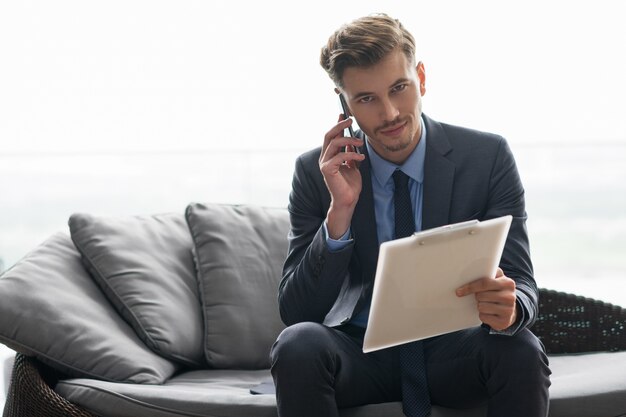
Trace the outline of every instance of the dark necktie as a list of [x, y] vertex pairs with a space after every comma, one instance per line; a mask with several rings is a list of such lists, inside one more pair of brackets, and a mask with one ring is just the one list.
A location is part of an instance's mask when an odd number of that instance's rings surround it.
[[[401, 345], [399, 349], [402, 380], [402, 387], [403, 411], [407, 417], [422, 417], [430, 415], [431, 406], [427, 383], [423, 346], [421, 340]], [[393, 175], [395, 187], [394, 196], [395, 218], [395, 237], [400, 238], [409, 236], [415, 232], [415, 224], [408, 184], [409, 177], [400, 170], [396, 170]]]

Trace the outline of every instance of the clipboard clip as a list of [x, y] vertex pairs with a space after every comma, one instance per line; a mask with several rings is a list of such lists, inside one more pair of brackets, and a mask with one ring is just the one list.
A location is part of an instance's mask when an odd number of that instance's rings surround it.
[[[439, 232], [445, 230], [460, 230], [474, 226], [479, 223], [479, 220], [473, 219], [475, 220], [471, 220], [463, 222], [446, 225], [414, 233], [413, 236], [418, 238], [422, 238]], [[476, 230], [470, 230], [469, 234], [474, 234]], [[420, 244], [424, 244], [421, 241]]]

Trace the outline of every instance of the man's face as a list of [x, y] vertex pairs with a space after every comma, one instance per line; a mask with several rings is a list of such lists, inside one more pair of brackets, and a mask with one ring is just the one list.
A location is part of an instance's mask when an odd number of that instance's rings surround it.
[[404, 162], [417, 145], [421, 134], [421, 96], [425, 94], [425, 78], [424, 67], [420, 61], [415, 69], [401, 50], [394, 50], [378, 63], [368, 68], [350, 67], [345, 70], [342, 78], [343, 86], [341, 90], [346, 98], [350, 111], [369, 139], [369, 143], [380, 156], [389, 161], [399, 164]]

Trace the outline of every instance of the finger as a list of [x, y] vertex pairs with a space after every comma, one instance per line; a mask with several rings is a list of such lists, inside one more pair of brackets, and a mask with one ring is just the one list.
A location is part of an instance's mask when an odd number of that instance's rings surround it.
[[515, 322], [511, 318], [503, 317], [505, 316], [494, 315], [483, 313], [479, 313], [479, 319], [485, 324], [486, 324], [496, 331], [500, 331], [508, 328]]
[[491, 289], [493, 284], [492, 281], [496, 280], [489, 278], [483, 278], [471, 282], [458, 288], [456, 291], [457, 296], [462, 297], [471, 294], [489, 290]]
[[331, 141], [332, 140], [338, 137], [342, 137], [345, 129], [352, 124], [352, 119], [350, 118], [343, 120], [343, 115], [340, 115], [338, 123], [324, 135], [324, 143], [323, 148], [326, 148]]
[[355, 152], [342, 152], [335, 155], [331, 159], [326, 160], [320, 164], [320, 168], [322, 173], [325, 177], [330, 174], [331, 175], [338, 173], [342, 166], [348, 165], [349, 168], [357, 167], [356, 163], [357, 163], [365, 159], [365, 155], [359, 154]]
[[511, 306], [506, 306], [498, 303], [486, 302], [478, 302], [477, 306], [479, 313], [488, 315], [499, 316], [510, 316], [512, 312]]
[[460, 297], [472, 294], [480, 295], [482, 297], [498, 298], [498, 296], [507, 294], [515, 296], [516, 285], [514, 280], [503, 276], [503, 277], [496, 279], [487, 278], [478, 280], [461, 287], [457, 289], [456, 294]]
[[516, 295], [514, 290], [509, 289], [505, 290], [477, 292], [475, 295], [477, 302], [482, 302], [503, 305], [509, 307], [515, 305], [516, 299]]
[[[353, 123], [353, 119], [347, 115], [341, 114], [340, 117], [340, 121], [345, 121], [349, 120]], [[351, 128], [348, 133], [348, 136], [354, 136], [354, 132]], [[345, 128], [348, 129], [353, 124], [351, 123]]]
[[515, 322], [516, 318], [516, 307], [512, 307], [491, 303], [479, 303], [478, 305], [479, 317], [482, 322], [489, 325], [496, 330], [502, 330], [507, 328]]
[[346, 137], [339, 137], [331, 141], [320, 157], [320, 164], [327, 162], [339, 155], [342, 157], [348, 154], [357, 152], [345, 152], [347, 147], [361, 146], [363, 145], [363, 141], [359, 139]]
[[460, 287], [456, 290], [456, 294], [461, 297], [470, 294], [485, 291], [505, 289], [512, 284], [514, 289], [515, 284], [513, 280], [505, 276], [501, 268], [497, 268], [495, 279], [491, 278], [483, 278], [472, 282]]
[[321, 163], [328, 161], [334, 157], [339, 154], [344, 155], [356, 152], [343, 152], [343, 149], [347, 146], [363, 146], [363, 140], [361, 139], [350, 137], [345, 137], [341, 136], [334, 139], [330, 141], [330, 142], [323, 151], [320, 160]]

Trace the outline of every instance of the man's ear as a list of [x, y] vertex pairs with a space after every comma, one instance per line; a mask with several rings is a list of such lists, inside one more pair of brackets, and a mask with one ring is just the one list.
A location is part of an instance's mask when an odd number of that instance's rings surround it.
[[335, 93], [339, 95], [340, 93], [341, 95], [341, 93], [338, 87], [335, 87], [334, 89]]
[[425, 69], [424, 65], [421, 61], [417, 63], [416, 70], [419, 81], [419, 86], [420, 96], [424, 96], [426, 92], [425, 80], [426, 82]]

